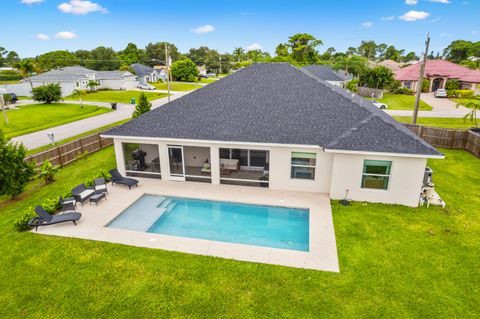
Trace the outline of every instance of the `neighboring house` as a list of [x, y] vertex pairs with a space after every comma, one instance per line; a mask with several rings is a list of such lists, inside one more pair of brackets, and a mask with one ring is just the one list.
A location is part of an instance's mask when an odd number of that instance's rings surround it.
[[135, 72], [135, 74], [140, 84], [146, 84], [150, 82], [157, 82], [158, 80], [158, 72], [151, 67], [142, 64], [136, 63], [130, 66]]
[[268, 187], [277, 190], [291, 190], [318, 193], [327, 193], [334, 199], [348, 198], [354, 200], [418, 206], [427, 158], [444, 158], [441, 153], [368, 101], [329, 84], [305, 71], [285, 63], [261, 63], [252, 65], [210, 85], [182, 97], [106, 132], [101, 136], [113, 138], [117, 165], [120, 172], [129, 176], [151, 177], [167, 180]]
[[387, 68], [394, 72], [398, 71], [399, 70], [403, 67], [404, 64], [391, 60], [385, 60], [378, 63], [377, 62], [377, 66], [382, 66]]
[[341, 87], [345, 87], [346, 83], [354, 78], [350, 74], [342, 70], [335, 71], [331, 66], [325, 65], [309, 65], [302, 68], [302, 69], [316, 77], [329, 83], [333, 85]]
[[[425, 66], [424, 78], [430, 80], [430, 85], [429, 92], [433, 92], [439, 89], [445, 89], [446, 81], [449, 79], [455, 79], [460, 81], [461, 88], [475, 91], [480, 93], [480, 70], [473, 70], [445, 60], [428, 60]], [[395, 79], [401, 81], [403, 87], [406, 87], [416, 91], [421, 64], [418, 63], [401, 69], [395, 72]]]
[[135, 75], [127, 71], [96, 71], [80, 66], [71, 66], [57, 69], [43, 73], [24, 79], [22, 84], [18, 84], [6, 85], [7, 90], [21, 96], [27, 95], [31, 95], [31, 86], [35, 87], [57, 82], [61, 87], [63, 96], [70, 95], [76, 89], [86, 90], [91, 88], [87, 84], [92, 80], [98, 83], [97, 89], [128, 90], [136, 87], [137, 83]]
[[202, 65], [198, 65], [197, 68], [199, 72], [199, 75], [206, 75], [207, 73], [207, 69], [205, 65], [203, 63]]
[[157, 75], [157, 80], [161, 80], [164, 82], [168, 81], [167, 80], [167, 68], [166, 66], [158, 65], [159, 66], [154, 66], [153, 68]]

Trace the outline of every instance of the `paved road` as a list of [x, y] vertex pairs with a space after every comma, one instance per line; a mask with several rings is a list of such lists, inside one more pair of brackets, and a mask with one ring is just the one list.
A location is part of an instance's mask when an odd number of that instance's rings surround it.
[[[134, 109], [134, 105], [118, 103], [117, 110], [111, 112], [88, 118], [62, 125], [24, 135], [12, 138], [12, 141], [21, 142], [29, 149], [34, 149], [46, 145], [50, 143], [46, 133], [54, 133], [55, 140], [58, 141], [90, 131], [112, 123], [114, 123], [131, 117]], [[152, 101], [152, 109], [156, 108], [168, 103], [168, 97], [165, 97]], [[170, 98], [173, 100], [192, 92], [190, 91], [186, 92], [175, 92]], [[110, 107], [110, 103], [98, 102], [83, 102], [86, 104], [91, 104], [106, 107]], [[68, 103], [80, 103], [77, 101], [68, 101]], [[26, 104], [29, 102], [22, 102], [22, 104]]]
[[[463, 118], [466, 114], [472, 111], [464, 106], [456, 107], [456, 103], [449, 100], [445, 98], [435, 98], [433, 93], [422, 93], [421, 100], [432, 106], [432, 111], [419, 111], [418, 116], [420, 117], [443, 118]], [[386, 110], [386, 114], [387, 113], [392, 116], [413, 116], [413, 111], [407, 110]]]

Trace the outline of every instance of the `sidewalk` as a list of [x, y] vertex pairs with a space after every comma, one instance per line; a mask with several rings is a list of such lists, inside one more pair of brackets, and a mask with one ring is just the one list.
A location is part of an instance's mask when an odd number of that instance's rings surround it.
[[[34, 149], [51, 143], [47, 136], [47, 133], [53, 133], [56, 142], [86, 132], [126, 119], [130, 118], [135, 107], [134, 105], [119, 103], [117, 105], [117, 110], [111, 112], [88, 118], [62, 125], [50, 128], [32, 133], [12, 138], [12, 141], [17, 142], [21, 142], [29, 149]], [[156, 108], [168, 103], [168, 97], [165, 97], [152, 101], [152, 109]], [[170, 97], [171, 100], [177, 99], [191, 92], [189, 91], [185, 92], [178, 92]], [[106, 107], [111, 107], [110, 103], [102, 102], [83, 102], [86, 104], [91, 104]], [[78, 101], [68, 101], [68, 103], [79, 103]]]

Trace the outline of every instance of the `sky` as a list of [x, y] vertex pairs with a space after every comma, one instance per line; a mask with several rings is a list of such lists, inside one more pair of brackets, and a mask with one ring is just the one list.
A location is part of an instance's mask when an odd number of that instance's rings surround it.
[[35, 56], [48, 51], [66, 49], [72, 51], [80, 49], [92, 49], [98, 46], [112, 47], [116, 50], [122, 50], [130, 41], [142, 47], [151, 42], [167, 41], [173, 43], [183, 52], [187, 52], [190, 48], [204, 45], [222, 52], [231, 52], [236, 46], [247, 49], [260, 49], [273, 53], [277, 44], [288, 41], [288, 37], [296, 33], [310, 33], [325, 43], [317, 49], [321, 52], [331, 46], [342, 52], [350, 46], [357, 47], [362, 40], [371, 40], [418, 53], [422, 50], [427, 32], [431, 34], [431, 50], [442, 51], [452, 40], [459, 39], [480, 41], [480, 0], [255, 0], [234, 1], [230, 0], [168, 0], [0, 0], [0, 8], [3, 13], [0, 22], [0, 46], [15, 51], [22, 57]]

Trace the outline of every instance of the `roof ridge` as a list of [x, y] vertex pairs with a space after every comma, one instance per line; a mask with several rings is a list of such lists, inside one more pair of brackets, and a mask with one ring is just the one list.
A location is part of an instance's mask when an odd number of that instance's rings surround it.
[[347, 130], [343, 133], [339, 135], [336, 139], [328, 143], [327, 142], [327, 146], [332, 146], [336, 144], [343, 139], [354, 132], [355, 131], [356, 131], [361, 127], [371, 121], [371, 120], [375, 115], [373, 114], [371, 114], [368, 116], [360, 122], [359, 123], [358, 125], [351, 128]]

